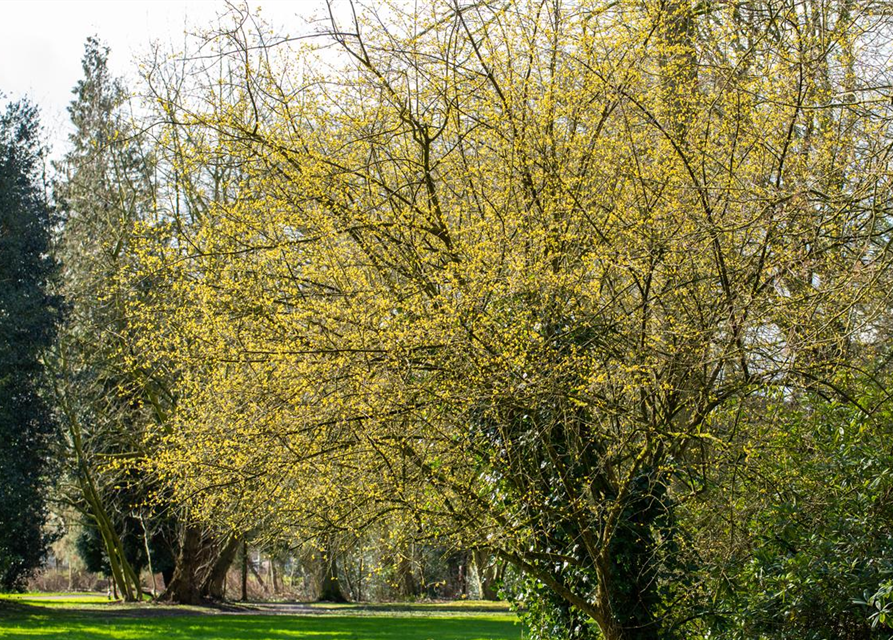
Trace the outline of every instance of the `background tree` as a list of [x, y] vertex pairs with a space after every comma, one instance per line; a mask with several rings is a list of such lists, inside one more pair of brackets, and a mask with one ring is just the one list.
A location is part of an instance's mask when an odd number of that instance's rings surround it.
[[42, 392], [43, 373], [42, 356], [52, 341], [60, 310], [60, 300], [49, 293], [49, 283], [56, 269], [51, 250], [51, 234], [54, 218], [43, 181], [44, 155], [37, 109], [26, 100], [6, 105], [0, 119], [0, 589], [19, 588], [43, 560], [50, 537], [46, 530], [46, 489], [50, 448], [57, 431]]
[[814, 392], [795, 399], [778, 397], [737, 417], [739, 432], [760, 431], [736, 463], [717, 467], [720, 478], [710, 478], [704, 485], [705, 498], [693, 518], [692, 529], [699, 536], [704, 562], [714, 571], [713, 632], [724, 638], [888, 638], [889, 627], [870, 617], [879, 611], [865, 605], [893, 574], [893, 546], [889, 533], [893, 525], [890, 432], [890, 402], [872, 379], [889, 376], [887, 357], [868, 357], [863, 373], [838, 379], [858, 405], [841, 402]]
[[[90, 37], [82, 62], [84, 77], [76, 86], [69, 110], [74, 127], [70, 150], [56, 168], [60, 174], [55, 193], [65, 215], [59, 250], [63, 265], [60, 284], [71, 309], [53, 350], [54, 400], [66, 433], [62, 455], [69, 473], [64, 498], [85, 514], [104, 549], [104, 555], [93, 543], [81, 546], [94, 558], [103, 557], [122, 595], [128, 599], [140, 598], [140, 569], [145, 566], [164, 573], [167, 599], [194, 601], [202, 597], [219, 596], [221, 578], [212, 579], [217, 553], [226, 548], [227, 539], [219, 539], [203, 529], [187, 541], [177, 507], [169, 503], [154, 476], [146, 474], [139, 461], [152, 453], [153, 442], [146, 437], [150, 424], [165, 429], [168, 414], [175, 402], [168, 379], [140, 355], [133, 337], [132, 315], [138, 299], [159, 283], [126, 281], [123, 276], [139, 258], [132, 241], [139, 222], [153, 217], [156, 207], [155, 163], [149, 138], [140, 135], [129, 112], [130, 99], [121, 81], [109, 75], [107, 47]], [[197, 563], [207, 571], [197, 574], [182, 569]]]
[[[57, 167], [60, 177], [54, 193], [65, 216], [58, 251], [63, 264], [59, 285], [70, 308], [50, 361], [54, 376], [54, 398], [66, 436], [62, 456], [67, 462], [70, 485], [63, 485], [65, 499], [84, 513], [101, 539], [111, 575], [125, 599], [140, 599], [141, 591], [138, 566], [133, 565], [134, 554], [125, 552], [143, 546], [142, 533], [124, 525], [149, 491], [122, 461], [137, 455], [141, 448], [142, 425], [153, 418], [150, 408], [144, 407], [147, 381], [129, 374], [123, 365], [127, 356], [126, 300], [131, 293], [120, 286], [118, 275], [129, 255], [129, 239], [134, 222], [152, 204], [151, 163], [138, 141], [134, 140], [124, 112], [128, 98], [121, 83], [110, 76], [107, 66], [108, 49], [90, 37], [82, 62], [84, 77], [73, 90], [75, 97], [68, 109], [75, 129], [70, 138], [71, 148]], [[135, 541], [121, 539], [127, 529]]]

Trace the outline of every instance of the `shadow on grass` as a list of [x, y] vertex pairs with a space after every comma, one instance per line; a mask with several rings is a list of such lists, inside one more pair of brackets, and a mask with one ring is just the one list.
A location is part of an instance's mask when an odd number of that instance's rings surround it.
[[[133, 618], [155, 618], [177, 616], [199, 616], [206, 615], [215, 611], [183, 607], [124, 604], [117, 602], [102, 602], [85, 606], [81, 604], [68, 605], [63, 608], [32, 601], [0, 601], [0, 631], [4, 630], [4, 620], [16, 617], [42, 617], [57, 620], [73, 620], [82, 619], [87, 620]], [[6, 638], [1, 633], [0, 638]]]
[[275, 614], [204, 614], [199, 611], [185, 611], [169, 608], [142, 607], [138, 609], [75, 609], [59, 610], [24, 604], [0, 607], [0, 637], [11, 640], [39, 639], [92, 640], [99, 638], [113, 638], [117, 640], [146, 640], [158, 638], [165, 640], [210, 640], [214, 639], [267, 640], [519, 640], [522, 628], [506, 616], [442, 617], [435, 618], [422, 616], [404, 617], [340, 615], [335, 614], [306, 616]]
[[479, 614], [496, 615], [513, 615], [507, 603], [503, 602], [477, 601], [406, 603], [350, 603], [340, 604], [321, 602], [279, 601], [257, 601], [255, 602], [234, 602], [226, 603], [227, 610], [233, 611], [273, 613], [303, 615], [358, 615], [381, 614], [410, 615], [427, 615], [431, 616], [461, 614], [472, 616]]
[[398, 603], [376, 604], [366, 604], [352, 605], [355, 609], [360, 610], [390, 612], [432, 612], [477, 613], [487, 613], [496, 614], [509, 612], [509, 608], [505, 603], [487, 604], [478, 604], [471, 602], [465, 603], [414, 603], [408, 604]]

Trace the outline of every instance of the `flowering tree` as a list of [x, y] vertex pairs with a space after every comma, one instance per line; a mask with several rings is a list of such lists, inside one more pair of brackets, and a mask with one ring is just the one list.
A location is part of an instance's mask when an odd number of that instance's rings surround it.
[[694, 596], [679, 562], [687, 553], [673, 507], [692, 495], [692, 477], [735, 437], [722, 414], [753, 395], [805, 387], [829, 389], [888, 306], [889, 104], [874, 88], [888, 83], [872, 58], [884, 46], [885, 20], [868, 2], [693, 5], [687, 2], [531, 2], [447, 2], [410, 14], [353, 11], [345, 22], [332, 13], [330, 34], [346, 62], [334, 72], [310, 50], [276, 46], [245, 14], [204, 44], [218, 46], [219, 79], [156, 67], [147, 76], [166, 129], [162, 141], [180, 195], [203, 206], [173, 209], [147, 235], [139, 273], [167, 283], [164, 294], [141, 310], [147, 349], [178, 370], [180, 402], [156, 466], [197, 515], [264, 524], [281, 533], [311, 527], [356, 529], [389, 517], [407, 534], [429, 535], [490, 551], [518, 566], [585, 627], [590, 619], [607, 639], [668, 637], [681, 626]]

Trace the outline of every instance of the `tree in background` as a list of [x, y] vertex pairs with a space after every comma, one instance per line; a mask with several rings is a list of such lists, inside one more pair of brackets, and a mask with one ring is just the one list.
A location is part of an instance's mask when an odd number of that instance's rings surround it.
[[[171, 542], [176, 540], [170, 526], [159, 526], [157, 519], [150, 521], [130, 515], [129, 517], [116, 519], [116, 530], [119, 534], [124, 556], [136, 575], [140, 575], [143, 570], [161, 574], [165, 585], [170, 584], [174, 569], [174, 554], [176, 550], [171, 547]], [[103, 575], [113, 580], [115, 576], [109, 558], [105, 540], [94, 520], [86, 519], [78, 529], [74, 542], [75, 550], [87, 571]], [[155, 596], [159, 586], [150, 581], [156, 588]]]
[[846, 403], [815, 390], [795, 397], [778, 395], [751, 403], [740, 415], [730, 415], [740, 433], [750, 433], [749, 446], [733, 453], [740, 458], [715, 467], [702, 486], [705, 498], [690, 516], [704, 563], [713, 574], [712, 603], [709, 609], [713, 632], [719, 637], [740, 640], [753, 638], [780, 639], [786, 638], [855, 640], [890, 637], [890, 621], [878, 616], [882, 608], [866, 606], [893, 576], [893, 448], [893, 418], [888, 395], [876, 382], [890, 377], [888, 337], [879, 342], [880, 354], [867, 354], [861, 372], [839, 377], [837, 382], [853, 401]]
[[94, 38], [89, 38], [82, 62], [84, 77], [77, 83], [69, 110], [74, 130], [70, 138], [71, 148], [57, 167], [59, 175], [55, 193], [64, 216], [58, 252], [62, 262], [59, 284], [70, 308], [52, 352], [53, 398], [65, 436], [60, 456], [66, 463], [66, 480], [61, 497], [85, 515], [88, 533], [81, 547], [93, 561], [90, 566], [107, 568], [125, 599], [140, 599], [140, 568], [145, 567], [165, 574], [166, 599], [194, 602], [203, 597], [220, 595], [219, 563], [232, 558], [223, 553], [230, 538], [220, 539], [207, 529], [183, 531], [184, 524], [154, 478], [138, 462], [152, 453], [152, 442], [145, 437], [151, 424], [163, 429], [175, 400], [164, 373], [146, 363], [134, 346], [131, 315], [138, 305], [135, 301], [160, 283], [126, 281], [122, 276], [137, 259], [132, 240], [139, 222], [155, 215], [155, 164], [150, 140], [138, 134], [128, 110], [130, 99], [121, 81], [111, 76], [107, 64], [109, 50]]
[[56, 435], [56, 427], [42, 393], [43, 371], [42, 356], [53, 340], [60, 309], [60, 300], [49, 293], [49, 283], [56, 270], [51, 250], [51, 235], [54, 218], [43, 183], [44, 157], [37, 109], [25, 100], [7, 105], [0, 118], [0, 589], [19, 588], [39, 565], [46, 552], [50, 538], [44, 528], [47, 516], [45, 487], [49, 464], [50, 446]]
[[125, 114], [127, 95], [121, 83], [110, 76], [107, 66], [108, 50], [94, 38], [89, 38], [82, 62], [84, 77], [74, 88], [75, 97], [68, 109], [75, 130], [70, 136], [71, 147], [57, 167], [60, 175], [54, 192], [64, 217], [58, 252], [62, 264], [59, 285], [69, 309], [48, 363], [52, 371], [53, 397], [64, 433], [61, 458], [66, 461], [67, 482], [62, 485], [62, 497], [84, 514], [102, 542], [111, 575], [124, 599], [140, 599], [139, 572], [124, 549], [142, 547], [142, 532], [127, 528], [131, 536], [139, 535], [135, 542], [122, 539], [126, 520], [136, 518], [135, 510], [146, 511], [145, 496], [148, 489], [125, 463], [141, 451], [143, 425], [153, 418], [151, 405], [144, 407], [147, 383], [124, 367], [127, 354], [126, 302], [130, 292], [120, 285], [118, 274], [130, 256], [129, 239], [134, 223], [152, 204], [151, 164], [139, 141], [133, 138]]

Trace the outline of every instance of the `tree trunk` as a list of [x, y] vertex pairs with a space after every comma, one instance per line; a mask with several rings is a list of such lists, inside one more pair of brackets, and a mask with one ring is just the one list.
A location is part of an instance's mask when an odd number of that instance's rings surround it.
[[241, 567], [241, 601], [247, 601], [247, 589], [248, 567], [248, 551], [247, 542], [242, 542]]
[[359, 562], [359, 571], [357, 589], [357, 601], [362, 602], [364, 598], [363, 590], [364, 582], [364, 573], [365, 569], [364, 558], [361, 551]]
[[337, 559], [331, 549], [326, 549], [324, 557], [324, 571], [320, 594], [318, 600], [323, 601], [340, 603], [348, 601], [344, 595], [338, 577]]
[[152, 597], [156, 598], [158, 594], [155, 575], [150, 548], [149, 540], [150, 536], [143, 517], [141, 513], [139, 518], [144, 534], [143, 538], [144, 542], [144, 546], [146, 553], [146, 557], [149, 571], [152, 582]]
[[138, 601], [142, 599], [141, 585], [138, 576], [125, 556], [123, 545], [106, 510], [92, 474], [88, 459], [83, 447], [81, 427], [78, 417], [68, 402], [67, 396], [61, 393], [57, 385], [53, 387], [67, 421], [78, 469], [78, 485], [88, 506], [88, 513], [95, 523], [101, 535], [112, 573], [113, 584], [120, 587], [125, 601]]
[[627, 636], [623, 629], [616, 620], [610, 619], [603, 619], [598, 622], [599, 629], [604, 640], [626, 640]]
[[[183, 604], [197, 604], [209, 597], [217, 598], [222, 596], [226, 573], [234, 557], [239, 544], [231, 538], [224, 543], [222, 537], [213, 534], [203, 527], [193, 524], [182, 524], [180, 531], [180, 542], [174, 571], [170, 581], [165, 576], [166, 592], [161, 596], [161, 600]], [[230, 549], [230, 543], [236, 547]]]
[[187, 524], [182, 527], [180, 547], [172, 580], [166, 587], [166, 592], [162, 595], [161, 600], [182, 604], [198, 604], [202, 602], [202, 595], [200, 587], [201, 579], [203, 540], [204, 536], [201, 528], [195, 525]]
[[201, 590], [203, 596], [209, 598], [222, 601], [225, 597], [224, 586], [225, 588], [226, 577], [231, 566], [234, 561], [242, 543], [237, 536], [231, 536], [227, 541], [217, 557], [207, 577], [203, 582]]
[[273, 595], [279, 593], [278, 582], [278, 573], [276, 569], [276, 563], [275, 558], [271, 556], [270, 561], [270, 569], [272, 592]]
[[500, 564], [492, 558], [483, 550], [478, 549], [473, 552], [473, 561], [475, 565], [480, 585], [480, 598], [486, 600], [498, 600], [498, 579]]
[[418, 595], [419, 589], [418, 583], [414, 574], [412, 560], [408, 554], [410, 550], [406, 548], [398, 557], [396, 567], [397, 588], [399, 596], [403, 598], [412, 597]]

